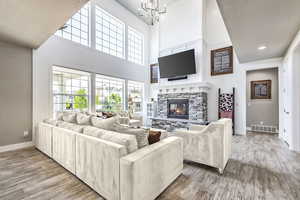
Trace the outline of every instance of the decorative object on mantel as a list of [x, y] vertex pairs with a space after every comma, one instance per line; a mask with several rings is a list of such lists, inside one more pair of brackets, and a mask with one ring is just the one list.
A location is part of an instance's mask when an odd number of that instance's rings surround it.
[[272, 81], [270, 80], [260, 80], [258, 81], [251, 81], [251, 99], [271, 99], [271, 89]]
[[218, 115], [219, 119], [224, 118], [228, 118], [232, 119], [232, 123], [233, 135], [235, 135], [234, 127], [235, 115], [235, 88], [233, 88], [233, 92], [231, 93], [221, 93], [221, 89], [219, 87], [218, 94]]
[[154, 64], [151, 64], [150, 67], [150, 82], [151, 84], [158, 83], [159, 81], [159, 67], [158, 63]]
[[213, 50], [211, 52], [211, 76], [229, 74], [233, 73], [233, 46], [229, 47]]
[[151, 24], [153, 25], [157, 22], [159, 22], [160, 15], [167, 13], [167, 9], [165, 4], [163, 8], [161, 8], [160, 1], [161, 0], [141, 0], [141, 7], [138, 14], [141, 16], [148, 17], [151, 19]]

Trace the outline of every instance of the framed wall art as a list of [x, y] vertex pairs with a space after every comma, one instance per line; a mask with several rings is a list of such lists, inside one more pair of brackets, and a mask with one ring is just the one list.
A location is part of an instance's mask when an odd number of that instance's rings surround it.
[[270, 80], [260, 80], [258, 81], [251, 81], [251, 99], [271, 99], [271, 89], [272, 81]]
[[211, 76], [229, 74], [233, 73], [233, 47], [231, 46], [229, 47], [213, 50], [211, 52]]

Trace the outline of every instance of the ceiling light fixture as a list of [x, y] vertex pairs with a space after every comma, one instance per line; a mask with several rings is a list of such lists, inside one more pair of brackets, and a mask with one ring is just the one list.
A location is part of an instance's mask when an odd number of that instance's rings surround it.
[[258, 50], [265, 50], [267, 47], [263, 45], [263, 46], [258, 47]]
[[141, 7], [139, 10], [139, 15], [142, 16], [151, 18], [151, 22], [153, 26], [156, 23], [154, 22], [159, 22], [160, 15], [167, 13], [167, 9], [165, 4], [163, 8], [160, 8], [160, 0], [141, 0]]

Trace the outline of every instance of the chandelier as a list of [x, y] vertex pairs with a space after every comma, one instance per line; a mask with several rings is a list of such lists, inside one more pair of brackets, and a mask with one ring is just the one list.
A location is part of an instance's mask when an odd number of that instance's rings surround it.
[[153, 25], [156, 23], [154, 22], [159, 22], [160, 15], [167, 13], [167, 9], [165, 4], [163, 8], [160, 8], [160, 0], [141, 0], [141, 8], [139, 9], [140, 11], [140, 15], [143, 16], [151, 18], [152, 24]]

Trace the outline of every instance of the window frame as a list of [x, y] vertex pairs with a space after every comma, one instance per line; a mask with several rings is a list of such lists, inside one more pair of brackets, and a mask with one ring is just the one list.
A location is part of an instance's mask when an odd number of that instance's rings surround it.
[[[92, 6], [90, 2], [88, 2], [76, 13], [66, 22], [67, 28], [62, 30], [58, 30], [55, 34], [57, 36], [70, 41], [80, 44], [84, 46], [91, 47], [91, 14], [92, 16], [91, 8]], [[79, 27], [75, 26], [75, 22], [79, 23]], [[86, 23], [84, 22], [82, 18], [86, 18]], [[80, 35], [75, 34], [74, 30], [75, 32], [76, 30], [79, 34]], [[86, 38], [83, 37], [83, 33], [85, 35], [86, 33]], [[87, 12], [87, 15], [83, 14], [83, 12]], [[87, 27], [84, 29], [81, 27], [83, 26]], [[78, 14], [80, 19], [78, 19], [77, 20]], [[85, 43], [81, 41], [86, 41], [86, 43]], [[66, 36], [69, 35], [68, 37]], [[74, 22], [74, 26], [73, 25]]]
[[[63, 112], [68, 111], [72, 112], [83, 111], [83, 110], [89, 112], [91, 111], [91, 105], [92, 103], [91, 98], [92, 90], [91, 83], [92, 77], [91, 73], [85, 72], [80, 70], [76, 70], [58, 66], [53, 66], [51, 71], [52, 79], [51, 89], [52, 95], [52, 111], [54, 115], [58, 112]], [[72, 109], [68, 110], [63, 108], [64, 104], [68, 103], [64, 102], [64, 98], [69, 97], [73, 97], [73, 102], [75, 98], [75, 97], [79, 97], [84, 95], [87, 99], [87, 107], [82, 110], [74, 108], [75, 104], [74, 102], [69, 103], [72, 104]], [[54, 73], [57, 72], [64, 74], [68, 74], [71, 76], [70, 81], [71, 79], [71, 84], [55, 84], [55, 80]], [[73, 80], [72, 76], [80, 76], [80, 87], [73, 85]], [[82, 89], [87, 89], [87, 94], [85, 95], [74, 94], [72, 93], [76, 91], [72, 89], [74, 88], [78, 88], [77, 92]], [[55, 104], [61, 104], [62, 108], [61, 110], [56, 110]], [[61, 102], [55, 102], [55, 96], [60, 96], [61, 98]], [[55, 92], [55, 86], [61, 87], [61, 92]], [[87, 83], [85, 87], [81, 87], [82, 81], [87, 82]], [[67, 90], [66, 87], [67, 87], [71, 88], [70, 92], [63, 92]], [[81, 77], [83, 77], [86, 76], [87, 80], [81, 80]], [[61, 82], [63, 82], [63, 76]]]
[[[136, 64], [143, 65], [144, 65], [145, 61], [144, 57], [145, 51], [145, 38], [144, 34], [139, 31], [131, 26], [128, 25], [127, 28], [127, 60]], [[139, 50], [136, 50], [137, 43], [136, 40], [137, 37], [134, 38], [133, 44], [131, 44], [131, 41], [133, 40], [130, 39], [131, 35], [139, 36], [141, 47], [140, 45], [141, 51], [140, 49], [141, 58], [140, 62], [136, 60], [137, 51]], [[134, 52], [134, 53], [132, 56], [129, 54]], [[134, 34], [130, 34], [131, 31]], [[129, 48], [133, 48], [132, 50]]]
[[[104, 96], [101, 98], [105, 98], [111, 95], [113, 91], [114, 90], [110, 90], [111, 86], [111, 82], [117, 82], [117, 84], [121, 84], [122, 85], [122, 89], [121, 94], [122, 92], [121, 99], [121, 110], [125, 110], [127, 100], [126, 99], [125, 93], [126, 89], [126, 81], [125, 79], [117, 78], [96, 73], [94, 83], [95, 85], [94, 89], [95, 87], [94, 95], [95, 93], [95, 110], [97, 113], [97, 95], [98, 97], [97, 91], [98, 89], [97, 82], [101, 82], [101, 81], [97, 81], [98, 79], [102, 79], [102, 87], [103, 87], [104, 82], [103, 80], [105, 80], [109, 82], [109, 90], [106, 92], [110, 93], [106, 96], [102, 95]], [[102, 111], [106, 111], [108, 110], [104, 110], [102, 107]]]
[[[104, 53], [123, 59], [125, 59], [126, 55], [126, 23], [121, 20], [108, 12], [100, 6], [99, 5], [95, 5], [95, 20], [94, 24], [95, 28], [94, 30], [95, 38], [95, 49], [103, 53]], [[119, 48], [123, 49], [122, 50], [121, 54], [118, 50], [118, 47]], [[115, 40], [115, 44], [111, 41], [111, 40]], [[115, 49], [110, 47], [115, 45]], [[115, 27], [115, 30], [114, 30], [110, 27]], [[107, 29], [107, 32], [105, 33], [104, 29]], [[105, 25], [104, 21], [106, 21], [107, 25]], [[107, 46], [103, 44], [107, 42]], [[107, 51], [103, 50], [107, 48]], [[106, 38], [107, 37], [105, 40], [104, 36], [104, 34]], [[98, 17], [99, 19], [101, 21], [98, 21]], [[96, 13], [99, 12], [99, 15]], [[102, 28], [97, 28], [97, 27], [101, 27]], [[115, 37], [112, 35], [115, 34]], [[100, 36], [97, 35], [99, 34]]]

